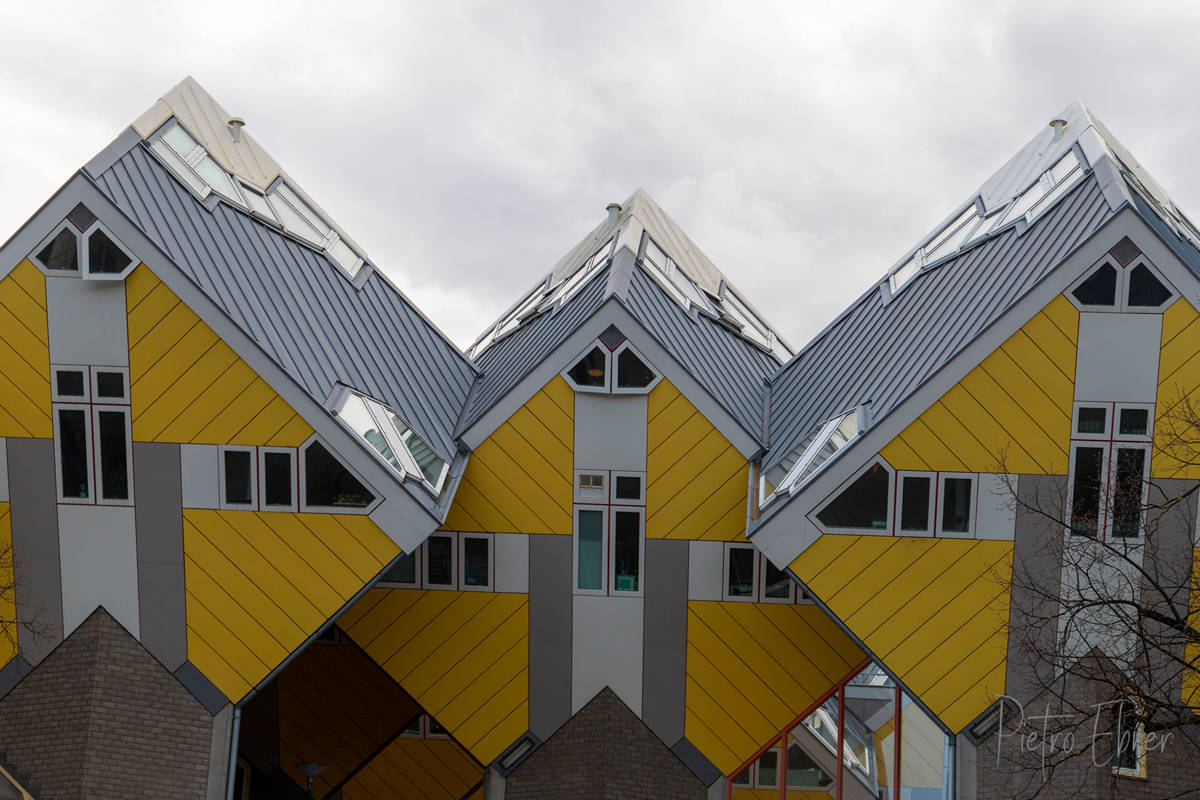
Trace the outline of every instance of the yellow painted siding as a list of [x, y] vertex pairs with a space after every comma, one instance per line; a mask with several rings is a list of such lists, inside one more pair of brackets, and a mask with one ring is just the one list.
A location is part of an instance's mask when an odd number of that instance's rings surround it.
[[12, 546], [10, 504], [5, 502], [0, 504], [0, 666], [7, 664], [17, 653], [17, 635], [15, 598], [14, 555]]
[[529, 599], [527, 594], [504, 593], [374, 589], [343, 615], [339, 625], [480, 762], [487, 764], [528, 729], [529, 667]]
[[312, 428], [146, 266], [141, 264], [126, 280], [127, 321], [129, 342], [133, 440], [213, 444], [298, 446], [312, 434]]
[[670, 382], [663, 379], [648, 396], [646, 538], [703, 539], [727, 541], [744, 539], [749, 466], [746, 459], [728, 441]]
[[52, 429], [45, 277], [30, 261], [24, 259], [0, 283], [0, 328], [5, 332], [0, 339], [0, 436], [19, 438], [50, 438], [53, 434]]
[[345, 800], [459, 800], [483, 780], [483, 767], [472, 759], [469, 753], [452, 740], [442, 739], [418, 739], [402, 737], [394, 741], [343, 787], [341, 797]]
[[1007, 631], [1013, 546], [1011, 542], [844, 535], [821, 537], [789, 566], [905, 685], [952, 729], [957, 732], [984, 710], [1004, 688], [1007, 651]]
[[191, 509], [184, 509], [184, 538], [188, 659], [234, 702], [240, 699], [332, 615], [400, 552], [398, 547], [367, 516]]
[[472, 453], [445, 522], [444, 529], [459, 531], [571, 534], [572, 530], [574, 415], [574, 392], [560, 376], [556, 376]]
[[1061, 294], [1001, 345], [882, 450], [881, 454], [895, 469], [1038, 474], [1066, 474], [1074, 392], [1078, 312]]
[[1186, 299], [1180, 298], [1164, 312], [1155, 412], [1156, 416], [1154, 434], [1155, 445], [1151, 468], [1151, 477], [1200, 479], [1200, 451], [1197, 447], [1196, 428], [1200, 406], [1196, 399], [1200, 386], [1200, 314]]
[[[1193, 552], [1192, 578], [1189, 590], [1189, 624], [1194, 628], [1200, 621], [1200, 548], [1195, 548]], [[1182, 677], [1182, 700], [1194, 710], [1200, 711], [1200, 671], [1194, 670], [1184, 670]], [[1200, 658], [1200, 645], [1192, 643], [1185, 647], [1185, 658], [1189, 664], [1196, 664]]]
[[813, 605], [784, 605], [696, 601], [688, 602], [685, 736], [727, 776], [865, 658], [862, 652], [821, 609]]

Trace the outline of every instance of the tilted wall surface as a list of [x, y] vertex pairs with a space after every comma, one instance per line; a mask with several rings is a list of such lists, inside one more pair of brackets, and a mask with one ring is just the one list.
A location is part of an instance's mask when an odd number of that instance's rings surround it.
[[1200, 314], [1185, 298], [1179, 298], [1163, 313], [1162, 334], [1155, 413], [1155, 445], [1151, 468], [1151, 477], [1200, 479], [1200, 438], [1197, 434], [1197, 426], [1200, 422], [1200, 407], [1195, 399], [1200, 386]]
[[47, 319], [45, 277], [30, 261], [24, 260], [0, 282], [0, 329], [5, 330], [0, 342], [0, 436], [23, 438], [48, 438], [52, 435], [48, 324]]
[[341, 800], [483, 800], [484, 769], [457, 743], [450, 739], [425, 739], [401, 737], [393, 741], [341, 788]]

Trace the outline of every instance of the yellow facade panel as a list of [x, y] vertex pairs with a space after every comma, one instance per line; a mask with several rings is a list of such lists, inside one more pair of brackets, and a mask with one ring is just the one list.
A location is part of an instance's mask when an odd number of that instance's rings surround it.
[[1200, 356], [1196, 348], [1196, 335], [1200, 330], [1200, 314], [1186, 299], [1180, 298], [1164, 312], [1155, 412], [1154, 445], [1151, 468], [1151, 477], [1200, 479], [1200, 454], [1196, 445], [1196, 419], [1200, 414], [1200, 406], [1195, 399], [1200, 388]]
[[[6, 665], [16, 654], [17, 629], [12, 621], [17, 619], [15, 595], [12, 589], [0, 590], [0, 618], [3, 622], [4, 630], [0, 631], [0, 667]], [[13, 587], [15, 582], [14, 555], [12, 543], [10, 503], [0, 503], [0, 586]]]
[[0, 283], [0, 321], [5, 331], [5, 340], [0, 343], [0, 436], [24, 438], [49, 438], [53, 435], [50, 403], [51, 399], [45, 285], [45, 277], [26, 259], [12, 270]]
[[455, 741], [444, 739], [424, 739], [401, 737], [394, 740], [341, 788], [341, 797], [345, 800], [460, 800], [483, 780], [484, 769]]

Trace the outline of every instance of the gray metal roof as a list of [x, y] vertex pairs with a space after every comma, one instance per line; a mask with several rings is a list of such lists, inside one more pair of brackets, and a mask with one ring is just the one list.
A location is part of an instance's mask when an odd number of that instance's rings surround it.
[[457, 451], [452, 430], [477, 374], [465, 356], [432, 325], [395, 286], [376, 271], [359, 290], [327, 256], [223, 201], [210, 211], [139, 143], [96, 178], [97, 186], [155, 242], [224, 312], [315, 399], [322, 404], [337, 381], [362, 391], [392, 406], [445, 460], [452, 461]]
[[1023, 234], [1014, 226], [932, 269], [924, 271], [887, 305], [877, 283], [771, 378], [767, 469], [786, 455], [819, 423], [840, 412], [868, 402], [870, 424], [878, 423], [1005, 312], [1114, 214], [1093, 173], [1088, 176]]

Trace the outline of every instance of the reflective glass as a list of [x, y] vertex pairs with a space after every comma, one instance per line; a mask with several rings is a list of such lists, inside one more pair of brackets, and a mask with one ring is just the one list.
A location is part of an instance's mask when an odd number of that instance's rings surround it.
[[578, 565], [577, 588], [584, 590], [603, 590], [603, 511], [582, 509], [578, 511], [577, 558]]
[[484, 587], [488, 586], [490, 581], [489, 572], [489, 543], [487, 539], [472, 537], [464, 537], [462, 541], [463, 575], [464, 586]]
[[885, 530], [887, 526], [889, 473], [881, 464], [875, 462], [816, 516], [826, 526], [832, 528], [849, 528]]
[[853, 411], [844, 416], [831, 431], [827, 433], [825, 439], [810, 456], [808, 462], [800, 471], [795, 480], [796, 485], [802, 485], [808, 477], [812, 475], [851, 441], [858, 434], [857, 412]]
[[211, 187], [225, 197], [242, 206], [243, 202], [232, 180], [226, 171], [209, 156], [205, 155], [195, 166], [196, 171]]
[[382, 407], [385, 414], [390, 420], [400, 439], [404, 443], [420, 470], [424, 478], [431, 484], [436, 486], [441, 478], [446, 462], [434, 451], [392, 411], [386, 407]]
[[378, 428], [363, 399], [355, 394], [349, 394], [339, 413], [339, 418], [382, 456], [386, 462], [402, 475], [407, 472], [388, 444], [384, 435]]
[[99, 411], [98, 415], [101, 498], [108, 500], [129, 500], [128, 440], [126, 433], [126, 411]]
[[926, 532], [930, 529], [929, 510], [930, 493], [932, 478], [922, 476], [905, 476], [902, 480], [900, 531]]
[[1094, 536], [1097, 532], [1099, 516], [1103, 457], [1104, 451], [1098, 447], [1077, 447], [1075, 451], [1075, 462], [1072, 482], [1071, 527], [1073, 532], [1080, 535]]
[[37, 255], [38, 260], [48, 269], [55, 270], [78, 271], [78, 252], [76, 235], [64, 227]]
[[56, 372], [56, 382], [57, 392], [60, 396], [69, 397], [83, 397], [85, 393], [85, 389], [83, 372], [74, 370], [60, 370]]
[[1140, 523], [1146, 450], [1142, 448], [1117, 448], [1115, 483], [1113, 490], [1113, 536], [1120, 538], [1137, 538], [1140, 534]]
[[278, 218], [286, 230], [314, 244], [321, 244], [324, 239], [324, 235], [320, 233], [302, 216], [290, 205], [280, 197], [277, 192], [268, 196], [268, 202]]
[[726, 597], [752, 597], [754, 592], [754, 569], [755, 549], [747, 547], [729, 547], [728, 552]]
[[919, 273], [921, 268], [920, 262], [915, 257], [898, 269], [890, 276], [889, 281], [891, 288], [894, 292], [900, 288]]
[[280, 183], [274, 192], [280, 196], [323, 238], [331, 231], [330, 226], [303, 200], [286, 183]]
[[265, 197], [252, 190], [243, 187], [243, 194], [251, 210], [270, 220], [275, 221], [276, 217]]
[[125, 397], [124, 377], [123, 373], [104, 371], [97, 372], [97, 394], [98, 398], [120, 399]]
[[203, 197], [209, 189], [208, 185], [201, 179], [195, 173], [172, 148], [167, 146], [162, 139], [154, 141], [151, 146], [155, 153], [166, 163], [169, 168], [193, 190]]
[[599, 347], [595, 347], [574, 366], [569, 370], [568, 375], [575, 384], [582, 386], [595, 386], [602, 387], [606, 385], [605, 377], [606, 357]]
[[799, 745], [793, 741], [789, 746], [786, 760], [787, 770], [787, 789], [793, 789], [819, 788], [823, 789], [831, 785], [833, 781]]
[[657, 377], [644, 362], [631, 350], [625, 349], [619, 355], [617, 359], [617, 387], [622, 388], [645, 388]]
[[292, 502], [292, 458], [291, 453], [268, 451], [263, 456], [264, 477], [263, 475], [264, 491], [263, 504], [269, 506], [290, 506]]
[[1148, 428], [1148, 409], [1125, 408], [1120, 410], [1119, 433], [1125, 435], [1143, 436], [1147, 434]]
[[305, 449], [305, 500], [308, 505], [317, 506], [365, 507], [373, 501], [374, 497], [368, 489], [319, 442], [313, 442]]
[[942, 485], [943, 493], [941, 528], [942, 532], [964, 533], [969, 532], [971, 517], [971, 497], [973, 480], [969, 478], [945, 478]]
[[416, 584], [416, 553], [409, 553], [402, 556], [381, 578], [382, 582], [405, 584]]
[[326, 251], [340, 267], [352, 277], [356, 274], [361, 265], [357, 254], [341, 239], [338, 239], [327, 246]]
[[58, 413], [59, 419], [59, 456], [63, 496], [69, 498], [89, 498], [87, 435], [87, 412], [77, 409], [60, 409]]
[[634, 592], [640, 590], [640, 512], [614, 511], [614, 542], [613, 587], [614, 591], [629, 591]]
[[252, 471], [252, 452], [237, 450], [230, 450], [223, 453], [225, 484], [225, 500], [226, 504], [246, 505], [252, 503], [253, 499]]
[[900, 797], [905, 798], [939, 800], [949, 797], [950, 793], [945, 781], [947, 770], [947, 738], [942, 729], [906, 695], [902, 695], [900, 773]]
[[1114, 267], [1107, 263], [1102, 265], [1080, 285], [1071, 292], [1082, 305], [1113, 306], [1116, 302], [1116, 292], [1117, 274]]
[[176, 124], [163, 134], [162, 138], [181, 158], [185, 158], [197, 147], [197, 143], [180, 125]]
[[101, 230], [94, 230], [88, 237], [87, 246], [88, 268], [90, 273], [99, 274], [119, 274], [132, 264], [132, 259], [127, 255]]
[[430, 585], [439, 585], [446, 586], [453, 585], [454, 580], [453, 571], [453, 541], [450, 536], [433, 535], [426, 540], [426, 583]]
[[614, 494], [617, 499], [628, 500], [640, 500], [642, 496], [641, 489], [641, 478], [636, 476], [627, 476], [619, 475], [615, 477], [614, 488]]
[[1077, 433], [1102, 434], [1106, 431], [1107, 409], [1103, 407], [1080, 407], [1078, 416]]
[[791, 597], [792, 589], [792, 582], [789, 576], [783, 571], [778, 569], [768, 560], [764, 558], [763, 563], [765, 573], [764, 578], [764, 586], [763, 597], [777, 599], [786, 599]]
[[1128, 304], [1132, 307], [1158, 307], [1167, 301], [1171, 295], [1171, 291], [1157, 279], [1149, 269], [1141, 263], [1131, 270], [1129, 277], [1129, 285]]

